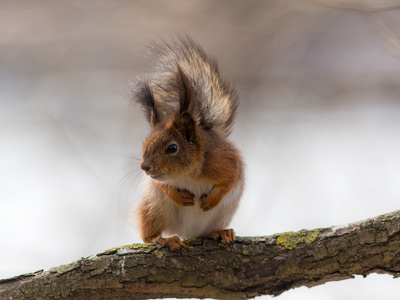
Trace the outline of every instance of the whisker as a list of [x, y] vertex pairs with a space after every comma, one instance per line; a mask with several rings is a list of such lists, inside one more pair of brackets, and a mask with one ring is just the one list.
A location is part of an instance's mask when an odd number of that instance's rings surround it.
[[124, 157], [139, 161], [141, 161], [141, 158], [128, 153], [128, 154], [119, 153], [119, 155]]
[[[133, 194], [135, 194], [138, 186], [137, 181], [143, 174], [139, 168], [130, 166], [125, 166], [112, 177], [119, 177], [115, 184], [117, 191], [119, 204], [123, 199], [124, 205], [124, 211], [128, 211], [127, 203], [131, 202], [133, 198]], [[132, 188], [135, 186], [137, 188]], [[120, 174], [123, 173], [123, 176]], [[133, 200], [136, 201], [138, 200]]]

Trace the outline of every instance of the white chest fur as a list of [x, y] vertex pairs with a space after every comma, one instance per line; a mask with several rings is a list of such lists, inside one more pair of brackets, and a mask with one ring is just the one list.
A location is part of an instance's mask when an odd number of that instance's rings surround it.
[[221, 201], [218, 206], [205, 213], [200, 207], [201, 201], [201, 196], [212, 191], [212, 186], [208, 184], [196, 182], [190, 179], [182, 179], [171, 182], [167, 182], [180, 189], [186, 189], [195, 195], [195, 205], [186, 207], [178, 206], [171, 200], [167, 198], [163, 204], [168, 207], [169, 212], [166, 227], [164, 231], [164, 235], [178, 235], [181, 239], [186, 239], [194, 237], [203, 237], [212, 232], [224, 229], [228, 226], [238, 205], [239, 200], [244, 186], [241, 182], [229, 192]]

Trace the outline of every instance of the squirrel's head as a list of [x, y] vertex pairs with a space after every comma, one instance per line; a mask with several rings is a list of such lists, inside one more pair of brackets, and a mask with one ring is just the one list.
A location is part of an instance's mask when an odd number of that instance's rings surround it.
[[144, 141], [142, 152], [142, 158], [140, 166], [147, 174], [156, 180], [163, 181], [189, 175], [198, 171], [201, 166], [204, 155], [202, 151], [202, 139], [200, 133], [200, 129], [196, 121], [194, 114], [193, 90], [190, 82], [179, 66], [177, 66], [178, 69], [176, 81], [177, 94], [179, 98], [179, 104], [177, 110], [173, 115], [166, 119], [162, 119], [151, 89], [149, 85], [145, 83], [141, 92], [141, 100], [152, 127], [152, 131], [148, 137]]

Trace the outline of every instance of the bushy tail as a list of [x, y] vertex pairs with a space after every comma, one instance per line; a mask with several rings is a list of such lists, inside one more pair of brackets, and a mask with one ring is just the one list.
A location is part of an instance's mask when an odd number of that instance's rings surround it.
[[225, 80], [221, 78], [216, 61], [211, 57], [207, 56], [203, 49], [188, 36], [180, 36], [170, 43], [164, 41], [153, 43], [151, 49], [159, 61], [155, 71], [146, 77], [139, 79], [137, 84], [134, 89], [134, 96], [136, 101], [142, 105], [150, 122], [151, 120], [151, 114], [157, 114], [158, 118], [162, 120], [170, 117], [177, 112], [179, 105], [179, 77], [182, 72], [188, 78], [193, 94], [194, 108], [199, 125], [206, 130], [215, 130], [219, 131], [226, 136], [229, 135], [236, 112], [238, 104], [238, 97], [236, 91]]

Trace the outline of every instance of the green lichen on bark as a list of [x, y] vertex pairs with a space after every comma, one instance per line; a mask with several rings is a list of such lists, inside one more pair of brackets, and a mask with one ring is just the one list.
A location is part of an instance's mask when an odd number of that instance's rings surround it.
[[164, 256], [162, 251], [158, 250], [156, 250], [155, 249], [154, 254], [158, 259], [160, 259]]
[[303, 243], [311, 244], [313, 242], [317, 239], [319, 233], [319, 229], [315, 229], [313, 230], [303, 230], [296, 232], [288, 232], [280, 235], [277, 240], [277, 244], [280, 245], [284, 246], [286, 249], [291, 250], [295, 248], [298, 244]]
[[119, 250], [127, 248], [128, 249], [133, 249], [148, 248], [151, 246], [157, 245], [153, 243], [133, 243], [135, 244], [126, 245], [118, 247], [111, 248], [103, 251], [102, 253], [98, 254], [98, 256], [100, 255], [104, 255], [116, 253]]

